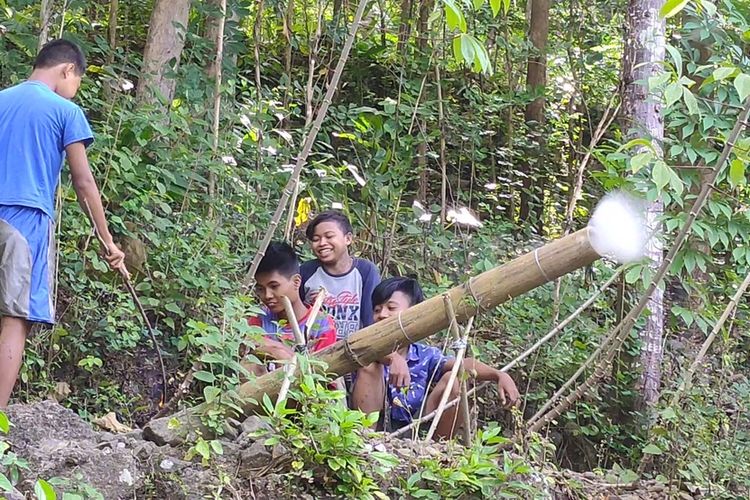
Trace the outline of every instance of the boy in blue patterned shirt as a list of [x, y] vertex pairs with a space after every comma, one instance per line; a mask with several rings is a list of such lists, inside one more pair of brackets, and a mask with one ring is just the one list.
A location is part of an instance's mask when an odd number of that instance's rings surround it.
[[[399, 348], [393, 356], [406, 363], [408, 375], [404, 378], [391, 376], [391, 367], [376, 362], [360, 369], [357, 374], [353, 395], [354, 406], [366, 413], [381, 411], [386, 396], [390, 407], [390, 419], [393, 430], [406, 426], [421, 415], [430, 413], [435, 410], [446, 387], [455, 359], [446, 356], [436, 348], [419, 342]], [[375, 322], [386, 319], [424, 300], [423, 292], [416, 280], [402, 277], [394, 277], [383, 281], [374, 290], [372, 296]], [[497, 381], [500, 401], [503, 405], [514, 405], [520, 396], [513, 380], [509, 375], [471, 358], [465, 358], [464, 363], [465, 372], [479, 381]], [[456, 430], [465, 424], [455, 406], [445, 410], [438, 424], [435, 435], [439, 438], [451, 438]], [[458, 397], [459, 383], [453, 383], [452, 398]]]
[[93, 134], [81, 108], [70, 101], [77, 93], [86, 67], [85, 57], [78, 46], [68, 40], [54, 40], [43, 47], [35, 59], [33, 70], [28, 80], [0, 92], [0, 408], [7, 406], [21, 363], [25, 342], [33, 323], [55, 324], [53, 291], [55, 245], [53, 240], [54, 198], [64, 158], [68, 160], [73, 186], [82, 209], [89, 215], [106, 246], [105, 257], [111, 268], [127, 273], [123, 263], [124, 254], [115, 244], [108, 228], [99, 192], [87, 160], [86, 149], [93, 140]]

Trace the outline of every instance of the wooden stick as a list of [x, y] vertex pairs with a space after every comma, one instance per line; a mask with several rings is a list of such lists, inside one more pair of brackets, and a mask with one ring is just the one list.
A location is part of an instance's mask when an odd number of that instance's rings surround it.
[[280, 221], [291, 195], [296, 188], [303, 168], [312, 149], [315, 140], [324, 120], [337, 88], [362, 18], [368, 0], [360, 0], [351, 26], [349, 35], [344, 45], [336, 67], [312, 126], [306, 137], [302, 150], [298, 157], [293, 171], [288, 182], [283, 191], [278, 205], [269, 223], [268, 229], [261, 242], [243, 282], [244, 287], [248, 288], [253, 281], [255, 273]]
[[720, 156], [714, 168], [706, 178], [700, 192], [693, 202], [685, 222], [653, 278], [649, 286], [643, 294], [638, 302], [613, 332], [618, 332], [606, 355], [588, 379], [571, 394], [566, 397], [544, 415], [540, 417], [529, 427], [529, 431], [535, 432], [559, 416], [590, 389], [604, 376], [619, 348], [626, 339], [637, 318], [646, 307], [653, 292], [660, 283], [671, 265], [675, 256], [685, 241], [698, 215], [704, 206], [712, 190], [713, 185], [725, 165], [734, 146], [742, 131], [747, 125], [747, 120], [750, 113], [750, 97], [744, 102], [743, 111], [739, 114], [733, 129], [730, 133]]
[[[309, 310], [307, 315], [306, 328], [306, 334], [303, 335], [295, 315], [290, 301], [288, 297], [283, 297], [285, 309], [287, 316], [290, 320], [290, 324], [295, 338], [295, 342], [298, 347], [302, 347], [307, 346], [309, 339], [309, 332], [313, 325], [327, 293], [325, 288], [321, 286], [315, 301]], [[286, 397], [295, 373], [298, 362], [297, 353], [285, 368], [285, 377], [277, 399], [277, 406], [279, 401], [283, 401]]]
[[736, 292], [727, 305], [725, 309], [709, 335], [704, 342], [698, 354], [686, 372], [678, 389], [673, 396], [670, 406], [676, 406], [682, 396], [692, 382], [693, 377], [698, 367], [702, 362], [711, 345], [729, 317], [734, 313], [738, 303], [742, 296], [750, 285], [750, 272], [739, 287]]
[[[129, 274], [123, 265], [119, 270], [126, 287], [129, 292], [141, 315], [143, 321], [149, 333], [157, 355], [161, 370], [163, 385], [163, 389], [160, 404], [163, 405], [166, 401], [167, 390], [168, 390], [166, 371], [159, 345], [153, 328], [142, 304], [138, 297], [130, 278]], [[102, 247], [104, 252], [109, 255], [109, 248], [98, 231], [87, 199], [83, 201], [86, 207], [88, 216], [92, 225], [94, 232]]]
[[468, 445], [471, 441], [470, 419], [468, 403], [468, 399], [466, 396], [466, 381], [462, 376], [464, 372], [463, 367], [463, 361], [467, 345], [468, 336], [473, 322], [473, 317], [469, 319], [469, 322], [466, 327], [463, 336], [460, 333], [453, 306], [448, 295], [443, 295], [446, 312], [450, 321], [450, 330], [453, 337], [455, 348], [455, 361], [449, 377], [448, 382], [444, 390], [437, 408], [435, 416], [425, 438], [425, 441], [430, 441], [434, 434], [444, 411], [447, 403], [452, 391], [456, 378], [460, 376], [460, 397], [459, 410], [464, 420], [463, 435], [464, 444]]
[[284, 368], [284, 379], [277, 398], [276, 407], [282, 401], [286, 399], [288, 391], [290, 388], [292, 379], [295, 373], [298, 361], [298, 350], [307, 346], [305, 338], [302, 334], [293, 307], [289, 298], [285, 295], [282, 299], [288, 320], [294, 336], [296, 348], [294, 354], [289, 362]]

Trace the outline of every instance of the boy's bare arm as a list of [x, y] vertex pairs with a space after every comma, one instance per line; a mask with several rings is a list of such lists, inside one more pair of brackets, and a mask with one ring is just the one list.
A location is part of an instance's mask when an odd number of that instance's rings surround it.
[[[518, 400], [520, 395], [515, 383], [509, 375], [499, 370], [472, 358], [464, 358], [464, 369], [469, 375], [474, 377], [479, 381], [497, 381], [500, 400], [503, 405], [509, 404], [514, 405]], [[443, 366], [443, 371], [448, 372], [452, 369], [456, 359], [448, 359]]]
[[124, 261], [124, 254], [116, 245], [109, 230], [101, 200], [101, 196], [89, 165], [84, 144], [81, 142], [71, 144], [66, 147], [66, 153], [70, 169], [73, 186], [82, 209], [86, 214], [92, 218], [96, 229], [106, 245], [105, 257], [111, 268], [126, 272]]
[[255, 349], [255, 353], [263, 357], [270, 359], [279, 360], [290, 359], [295, 356], [292, 349], [283, 343], [263, 337]]

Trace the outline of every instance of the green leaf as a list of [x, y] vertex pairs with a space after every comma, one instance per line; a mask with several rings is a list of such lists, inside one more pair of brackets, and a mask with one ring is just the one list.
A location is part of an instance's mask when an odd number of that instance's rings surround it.
[[683, 91], [683, 87], [677, 82], [675, 82], [670, 84], [665, 88], [664, 93], [666, 104], [665, 102], [667, 108], [670, 107], [682, 97]]
[[665, 162], [661, 161], [657, 161], [654, 165], [652, 172], [652, 179], [656, 186], [659, 191], [662, 191], [670, 181], [671, 177], [671, 169]]
[[463, 59], [462, 52], [462, 35], [456, 35], [453, 40], [452, 44], [453, 48], [454, 57], [457, 62], [459, 62]]
[[10, 423], [8, 418], [6, 414], [1, 411], [0, 412], [0, 432], [6, 434], [9, 432], [10, 428]]
[[220, 395], [222, 390], [217, 387], [211, 386], [206, 386], [203, 391], [205, 400], [207, 403], [211, 403], [217, 399]]
[[698, 102], [694, 94], [687, 88], [683, 88], [683, 95], [684, 101], [688, 109], [689, 114], [699, 114]]
[[740, 98], [740, 101], [744, 102], [746, 98], [750, 95], [750, 76], [744, 73], [739, 73], [734, 81], [734, 86], [737, 91]]
[[713, 76], [715, 81], [720, 81], [729, 77], [735, 72], [736, 68], [732, 67], [720, 67], [713, 71]]
[[473, 6], [475, 10], [479, 10], [481, 9], [483, 5], [485, 0], [473, 0]]
[[208, 383], [210, 384], [215, 382], [216, 378], [214, 374], [207, 371], [202, 370], [200, 371], [195, 372], [194, 377], [199, 380], [203, 382]]
[[511, 4], [511, 0], [503, 0], [503, 8], [506, 15], [510, 10]]
[[13, 487], [11, 483], [7, 477], [2, 473], [0, 473], [0, 491], [6, 491], [6, 492], [10, 491], [14, 488]]
[[663, 18], [667, 18], [672, 17], [677, 14], [688, 4], [688, 0], [667, 0], [660, 10], [660, 14]]
[[665, 47], [672, 57], [677, 77], [679, 79], [681, 78], [682, 74], [683, 59], [678, 49], [668, 43]]
[[490, 4], [493, 16], [493, 18], [497, 16], [500, 10], [501, 6], [501, 0], [490, 0]]
[[732, 187], [745, 184], [746, 181], [745, 176], [746, 163], [738, 159], [734, 159], [730, 164], [729, 175], [729, 182]]
[[648, 139], [642, 138], [637, 138], [631, 140], [625, 144], [620, 147], [617, 151], [618, 153], [635, 147], [646, 147], [656, 155], [656, 151], [652, 143]]
[[670, 407], [665, 409], [661, 412], [661, 417], [665, 419], [666, 420], [671, 420], [676, 418], [677, 416], [673, 408]]
[[53, 487], [47, 482], [41, 479], [36, 482], [34, 489], [35, 494], [39, 500], [56, 500], [57, 496], [55, 492]]
[[475, 55], [475, 49], [472, 38], [468, 35], [463, 34], [465, 35], [461, 35], [461, 52], [464, 60], [466, 64], [471, 65], [474, 63]]
[[654, 444], [650, 444], [645, 447], [644, 447], [642, 451], [644, 454], [657, 455], [661, 455], [663, 452], [659, 447]]
[[630, 165], [632, 173], [636, 173], [650, 162], [651, 162], [654, 156], [652, 152], [647, 151], [634, 155], [631, 159]]
[[466, 20], [462, 11], [453, 0], [443, 0], [445, 6], [446, 22], [450, 29], [458, 29], [464, 34], [467, 30]]

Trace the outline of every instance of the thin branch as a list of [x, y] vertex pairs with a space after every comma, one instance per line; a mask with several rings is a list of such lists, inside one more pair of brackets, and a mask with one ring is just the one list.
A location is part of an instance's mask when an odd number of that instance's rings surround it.
[[368, 0], [360, 0], [355, 16], [350, 28], [350, 32], [343, 48], [332, 78], [328, 86], [326, 94], [317, 113], [316, 118], [305, 140], [302, 151], [298, 157], [293, 171], [288, 182], [283, 191], [278, 205], [269, 223], [269, 227], [256, 253], [249, 270], [244, 279], [243, 286], [248, 289], [254, 277], [255, 273], [280, 221], [292, 193], [298, 184], [301, 172], [311, 151], [315, 140], [328, 111], [356, 36], [361, 19]]
[[750, 285], [750, 272], [739, 287], [736, 292], [727, 305], [721, 316], [709, 335], [704, 342], [699, 352], [693, 362], [687, 370], [679, 387], [673, 396], [670, 406], [675, 406], [690, 386], [695, 373], [716, 337], [723, 327], [728, 318], [733, 315], [740, 299]]

